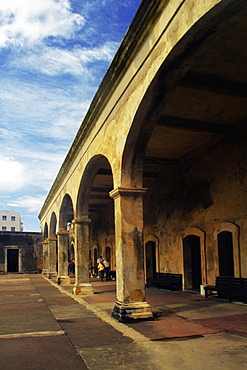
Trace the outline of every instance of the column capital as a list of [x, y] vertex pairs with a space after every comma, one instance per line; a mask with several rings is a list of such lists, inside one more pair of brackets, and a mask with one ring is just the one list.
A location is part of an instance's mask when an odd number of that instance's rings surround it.
[[47, 242], [53, 241], [57, 241], [57, 238], [55, 237], [51, 237], [47, 239], [49, 241]]
[[72, 220], [72, 224], [84, 224], [82, 223], [86, 224], [89, 223], [87, 224], [91, 223], [91, 219], [87, 218], [81, 218], [83, 219], [76, 218]]
[[148, 188], [136, 188], [118, 187], [110, 192], [109, 194], [111, 198], [116, 199], [119, 197], [124, 196], [142, 196], [146, 193], [147, 189]]
[[59, 229], [57, 233], [57, 235], [67, 235], [70, 233], [68, 231], [63, 229]]

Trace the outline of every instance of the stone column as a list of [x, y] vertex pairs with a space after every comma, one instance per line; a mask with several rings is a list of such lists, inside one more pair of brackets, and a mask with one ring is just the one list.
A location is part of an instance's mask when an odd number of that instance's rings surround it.
[[120, 321], [128, 319], [133, 319], [148, 318], [152, 317], [152, 313], [150, 305], [146, 301], [144, 267], [144, 247], [142, 230], [143, 228], [143, 212], [142, 197], [145, 193], [147, 189], [125, 188], [117, 188], [110, 192], [110, 196], [114, 199], [115, 215], [116, 260], [116, 265], [117, 275], [116, 279], [117, 299], [112, 315]]
[[58, 282], [62, 284], [66, 284], [70, 282], [70, 279], [68, 275], [68, 235], [69, 235], [68, 231], [62, 229], [60, 230], [59, 230], [57, 234], [58, 238], [58, 272], [57, 276], [58, 278]]
[[48, 241], [48, 248], [49, 266], [49, 273], [50, 277], [55, 276], [57, 276], [56, 265], [57, 260], [56, 251], [57, 239], [55, 238], [49, 238]]
[[75, 284], [72, 292], [76, 295], [89, 295], [93, 294], [93, 289], [90, 283], [88, 266], [89, 262], [89, 225], [91, 220], [87, 218], [83, 219], [76, 219], [72, 221], [74, 225], [75, 235], [74, 247], [75, 251]]
[[48, 249], [48, 241], [46, 238], [43, 243], [42, 241], [43, 253], [43, 267], [42, 271], [43, 275], [47, 276], [49, 267]]

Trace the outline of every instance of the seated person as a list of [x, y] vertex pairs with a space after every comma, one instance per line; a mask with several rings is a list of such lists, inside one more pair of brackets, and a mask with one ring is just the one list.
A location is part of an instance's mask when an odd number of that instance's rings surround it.
[[114, 269], [110, 271], [110, 272], [109, 276], [111, 280], [115, 281], [116, 279], [116, 266], [114, 266]]

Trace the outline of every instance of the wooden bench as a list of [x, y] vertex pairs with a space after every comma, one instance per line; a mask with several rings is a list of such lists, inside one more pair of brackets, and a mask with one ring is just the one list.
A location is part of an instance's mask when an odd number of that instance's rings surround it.
[[153, 278], [148, 278], [147, 281], [147, 286], [151, 285], [156, 287], [160, 289], [161, 288], [168, 289], [172, 291], [175, 290], [182, 290], [182, 274], [164, 273], [155, 273]]
[[247, 278], [240, 278], [230, 277], [218, 276], [220, 277], [216, 277], [215, 285], [213, 286], [206, 286], [204, 287], [205, 293], [205, 298], [208, 298], [208, 296], [217, 294], [219, 298], [224, 298], [229, 300], [231, 303], [233, 299], [238, 301], [242, 301], [246, 303], [247, 303]]

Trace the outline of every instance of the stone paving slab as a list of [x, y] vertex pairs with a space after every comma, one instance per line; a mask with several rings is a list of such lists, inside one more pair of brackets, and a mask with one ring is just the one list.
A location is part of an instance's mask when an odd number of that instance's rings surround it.
[[12, 296], [19, 295], [17, 296], [24, 295], [22, 296], [28, 295], [26, 296], [31, 295], [37, 293], [35, 289], [19, 289], [21, 288], [12, 289], [12, 287], [8, 287], [8, 289], [4, 290], [3, 289], [0, 293], [0, 303], [1, 301], [1, 297], [6, 296]]
[[235, 315], [241, 315], [247, 313], [247, 305], [242, 303], [234, 303], [224, 302], [216, 300], [206, 300], [202, 303], [198, 304], [193, 303], [190, 305], [179, 306], [173, 305], [168, 307], [175, 309], [177, 314], [186, 318], [191, 319], [201, 319], [213, 317], [225, 317]]
[[85, 347], [106, 346], [111, 345], [117, 343], [129, 343], [133, 341], [130, 338], [124, 335], [102, 320], [95, 316], [90, 318], [90, 320], [87, 318], [80, 319], [62, 320], [58, 320], [61, 327], [67, 334], [76, 347]]
[[67, 319], [82, 318], [88, 318], [95, 317], [95, 316], [92, 312], [92, 311], [86, 309], [81, 305], [75, 303], [74, 305], [70, 305], [66, 307], [66, 305], [50, 305], [49, 308], [57, 320]]
[[77, 369], [79, 370], [88, 369], [81, 357], [73, 347], [68, 339], [65, 335], [60, 335], [58, 336], [48, 336], [38, 337], [6, 339], [0, 339], [0, 369], [5, 370], [57, 370], [55, 369], [64, 370]]
[[[40, 303], [44, 301], [42, 299], [41, 302], [25, 302], [20, 304], [18, 301], [18, 303], [4, 304], [0, 304], [0, 307], [1, 315], [4, 315], [6, 317], [10, 315], [25, 315], [29, 312], [34, 312], [37, 314], [42, 314], [48, 311], [44, 304], [45, 303], [42, 304]], [[40, 295], [37, 296], [40, 298]]]
[[97, 303], [107, 302], [111, 302], [115, 303], [116, 301], [116, 296], [112, 294], [106, 293], [102, 294], [95, 294], [91, 296], [86, 297], [83, 299], [87, 302], [92, 304]]
[[43, 298], [47, 305], [63, 305], [67, 306], [72, 305], [74, 304], [73, 300], [72, 300], [68, 297], [65, 294], [64, 296], [60, 294], [61, 295], [52, 295], [52, 294], [49, 296], [45, 296], [45, 298]]
[[148, 321], [139, 321], [135, 323], [128, 323], [127, 325], [131, 327], [152, 340], [158, 340], [166, 338], [179, 338], [195, 336], [203, 336], [201, 335], [216, 333], [221, 330], [208, 327], [196, 322], [189, 321], [177, 316], [173, 315], [169, 315], [167, 316], [162, 316], [157, 319]]
[[14, 293], [16, 292], [14, 291], [21, 291], [25, 292], [30, 291], [36, 291], [35, 289], [32, 285], [28, 286], [18, 285], [8, 285], [10, 286], [5, 287], [7, 286], [0, 286], [0, 291], [2, 295], [2, 292], [10, 292], [10, 291]]
[[29, 332], [48, 331], [57, 331], [61, 330], [60, 326], [57, 323], [52, 316], [51, 313], [46, 311], [42, 312], [43, 313], [37, 312], [33, 313], [33, 311], [21, 315], [17, 314], [8, 315], [4, 316], [4, 320], [1, 320], [0, 327], [0, 335], [4, 334], [25, 333]]
[[196, 293], [193, 292], [189, 293], [182, 291], [173, 291], [173, 292], [163, 289], [152, 288], [148, 288], [146, 291], [147, 296], [147, 300], [151, 305], [174, 304], [180, 303], [181, 304], [196, 302], [204, 302], [205, 298]]
[[22, 294], [18, 295], [9, 295], [11, 294], [3, 296], [1, 294], [0, 297], [0, 310], [1, 308], [1, 304], [13, 304], [18, 303], [16, 304], [27, 303], [31, 303], [35, 302], [44, 301], [39, 297], [41, 296], [31, 295], [26, 295]]
[[[208, 369], [217, 370], [224, 370], [247, 369], [246, 359], [247, 347], [247, 341], [239, 338], [233, 335], [227, 335], [223, 333], [217, 334], [210, 334], [204, 337], [193, 339], [178, 341], [152, 342], [143, 342], [119, 345], [117, 344], [108, 346], [88, 347], [78, 349], [85, 361], [89, 369], [92, 370], [97, 367], [97, 359], [100, 358], [101, 365], [101, 369], [107, 370], [124, 369], [138, 370], [142, 368], [149, 370], [189, 370], [193, 369], [202, 370]], [[126, 364], [126, 356], [129, 360]]]
[[213, 328], [223, 331], [247, 337], [247, 314], [242, 314], [244, 315], [235, 315], [227, 316], [227, 321], [225, 316], [219, 317], [220, 316], [204, 319], [194, 320], [198, 323], [202, 324], [203, 326], [207, 326]]
[[157, 361], [152, 352], [146, 350], [140, 343], [132, 343], [113, 344], [105, 346], [96, 345], [95, 347], [90, 347], [78, 348], [78, 351], [81, 355], [90, 370], [97, 369], [97, 368], [107, 370], [120, 370], [118, 369], [138, 370], [142, 369], [149, 370], [154, 370], [169, 369], [162, 360], [157, 366]]

